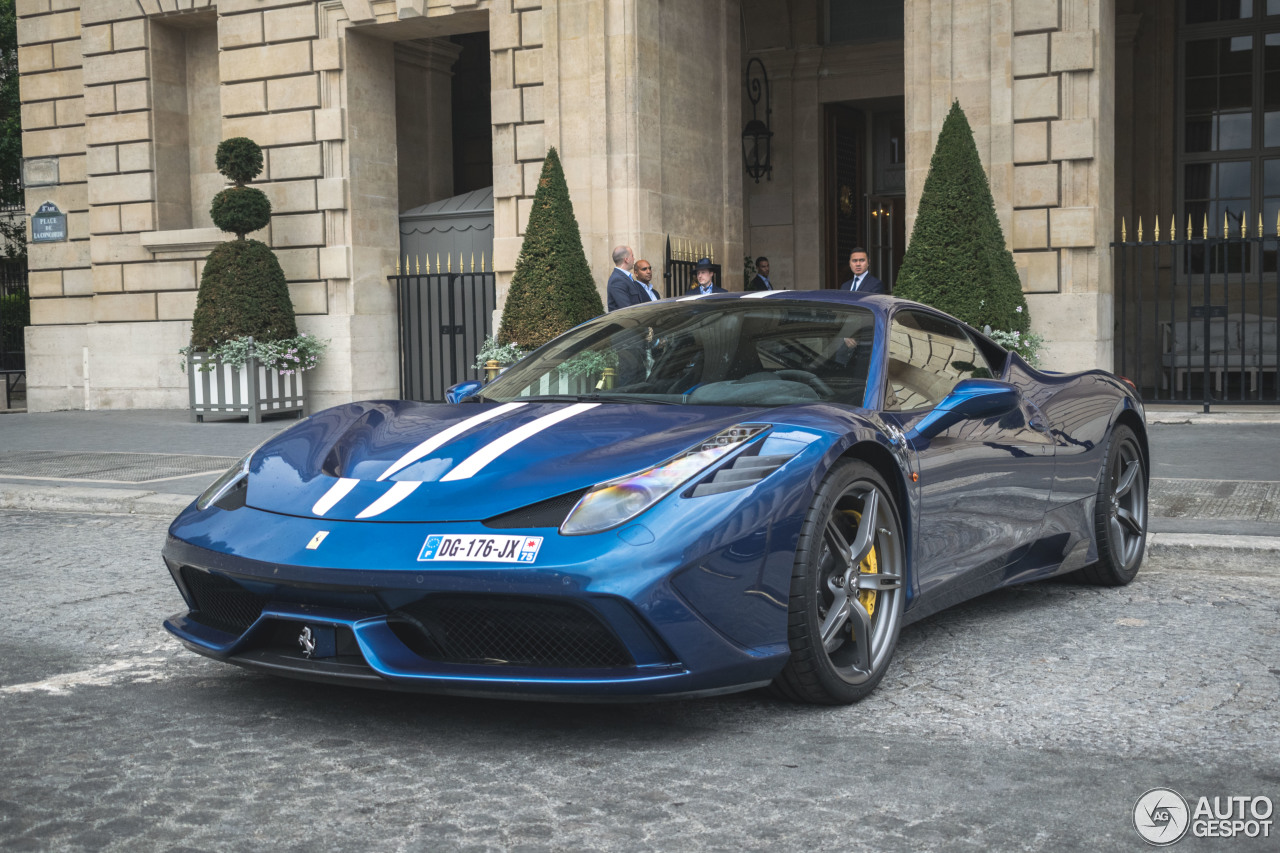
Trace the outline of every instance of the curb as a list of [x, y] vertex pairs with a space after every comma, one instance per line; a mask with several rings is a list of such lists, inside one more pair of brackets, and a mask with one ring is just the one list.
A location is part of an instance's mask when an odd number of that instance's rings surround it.
[[1190, 412], [1184, 410], [1172, 411], [1160, 411], [1147, 408], [1145, 412], [1147, 424], [1174, 425], [1203, 425], [1207, 426], [1240, 425], [1273, 425], [1280, 424], [1280, 415], [1272, 411], [1244, 412], [1222, 412], [1218, 413]]
[[54, 512], [73, 512], [97, 514], [136, 515], [172, 519], [195, 499], [191, 496], [156, 492], [147, 490], [75, 487], [32, 486], [0, 482], [0, 510], [16, 510]]
[[1151, 555], [1164, 555], [1180, 552], [1210, 549], [1243, 552], [1280, 552], [1280, 537], [1225, 534], [1194, 534], [1148, 533], [1146, 554]]

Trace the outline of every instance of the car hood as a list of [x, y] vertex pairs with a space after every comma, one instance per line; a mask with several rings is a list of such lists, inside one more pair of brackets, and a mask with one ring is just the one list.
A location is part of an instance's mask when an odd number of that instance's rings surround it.
[[745, 422], [771, 423], [778, 409], [542, 402], [446, 405], [393, 401], [353, 403], [321, 412], [267, 442], [252, 457], [246, 503], [258, 509], [304, 517], [395, 522], [471, 521], [485, 519], [553, 497], [574, 493], [608, 480], [648, 468], [729, 427]]

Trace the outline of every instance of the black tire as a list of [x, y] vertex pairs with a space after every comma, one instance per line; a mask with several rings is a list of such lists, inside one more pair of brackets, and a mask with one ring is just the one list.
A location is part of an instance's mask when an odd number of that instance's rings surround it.
[[1098, 561], [1080, 570], [1080, 578], [1088, 583], [1107, 586], [1121, 586], [1129, 583], [1137, 575], [1145, 550], [1148, 515], [1147, 489], [1149, 482], [1148, 465], [1133, 429], [1119, 424], [1112, 431], [1108, 447], [1105, 466], [1099, 477], [1094, 516]]
[[[886, 482], [871, 466], [859, 460], [844, 460], [829, 472], [810, 506], [800, 532], [790, 592], [788, 636], [792, 656], [773, 684], [777, 693], [794, 701], [832, 705], [853, 703], [871, 693], [884, 675], [896, 645], [905, 605], [905, 547], [899, 513]], [[855, 577], [858, 591], [853, 597], [843, 594]]]

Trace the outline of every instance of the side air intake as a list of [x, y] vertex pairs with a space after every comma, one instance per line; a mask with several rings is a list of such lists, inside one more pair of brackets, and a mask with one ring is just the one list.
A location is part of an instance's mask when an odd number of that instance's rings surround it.
[[722, 493], [749, 487], [765, 479], [792, 457], [787, 455], [773, 455], [769, 456], [739, 456], [731, 464], [720, 469], [709, 479], [696, 486], [691, 493], [690, 497], [698, 497]]

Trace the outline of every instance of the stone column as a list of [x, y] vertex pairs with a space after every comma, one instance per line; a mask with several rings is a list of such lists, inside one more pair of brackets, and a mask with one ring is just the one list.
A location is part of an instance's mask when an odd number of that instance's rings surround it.
[[989, 176], [998, 215], [1022, 277], [1035, 329], [1046, 337], [1044, 364], [1059, 371], [1112, 366], [1112, 293], [1109, 243], [1114, 205], [1114, 0], [908, 0], [906, 7], [908, 183], [908, 229], [912, 226], [938, 131], [953, 99], [959, 100], [973, 128], [978, 150]]
[[453, 196], [453, 167], [451, 70], [462, 49], [445, 38], [401, 43], [395, 45], [396, 132], [400, 163], [399, 207], [401, 211]]
[[495, 255], [501, 301], [522, 240], [523, 229], [547, 146], [558, 147], [588, 258], [602, 294], [611, 266], [610, 249], [623, 243], [661, 267], [667, 234], [710, 246], [731, 282], [741, 262], [742, 215], [739, 3], [733, 0], [678, 5], [649, 0], [570, 0], [548, 5], [521, 0], [495, 0], [490, 11], [491, 31], [495, 176]]

